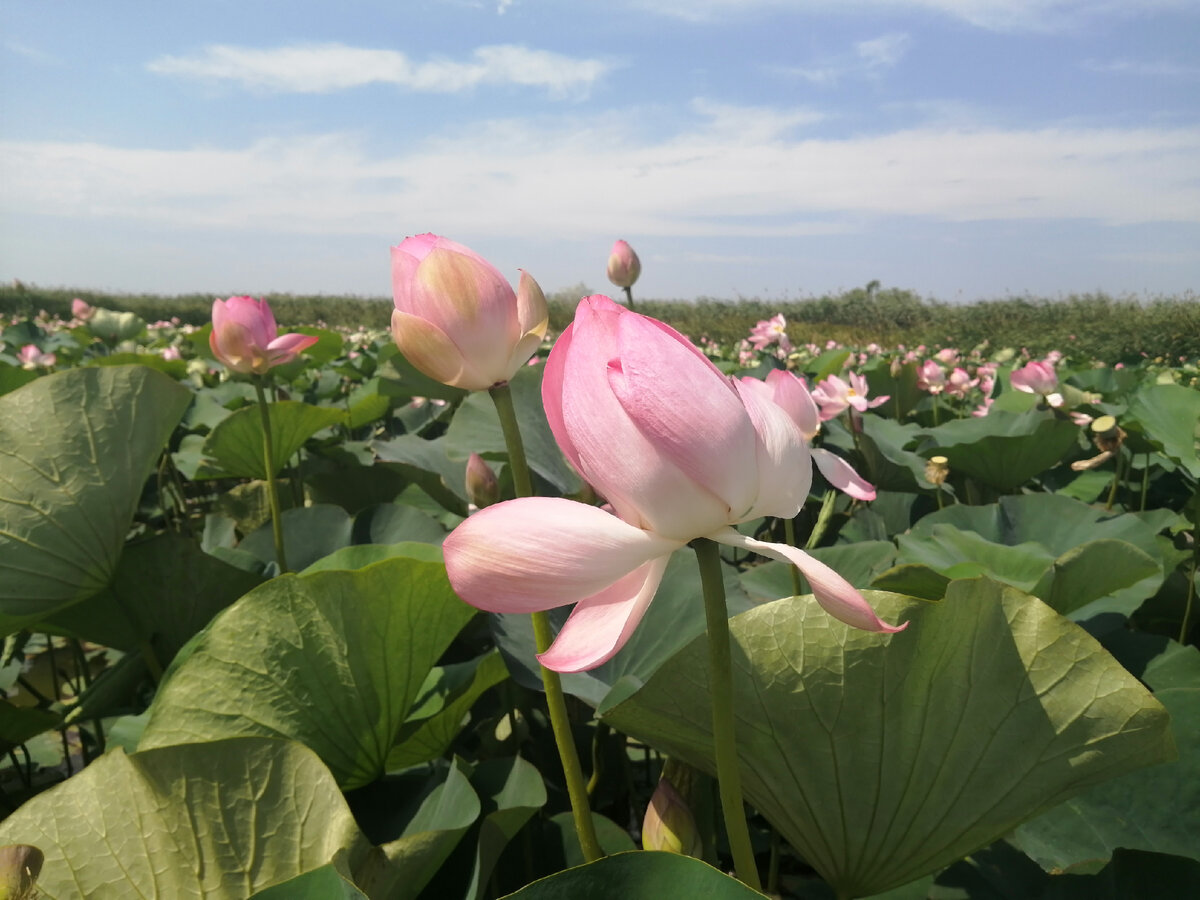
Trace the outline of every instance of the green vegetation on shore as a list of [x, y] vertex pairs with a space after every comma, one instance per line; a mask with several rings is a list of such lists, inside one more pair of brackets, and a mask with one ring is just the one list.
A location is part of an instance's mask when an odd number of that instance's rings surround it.
[[[910, 291], [872, 286], [803, 300], [636, 300], [636, 310], [664, 320], [694, 339], [705, 335], [722, 344], [742, 339], [756, 322], [781, 312], [787, 319], [792, 342], [838, 342], [970, 347], [989, 340], [992, 346], [1026, 347], [1035, 355], [1055, 350], [1092, 356], [1112, 362], [1131, 361], [1147, 356], [1171, 359], [1200, 357], [1200, 299], [1193, 295], [1142, 301], [1097, 293], [1072, 295], [1062, 299], [1008, 298], [953, 305], [923, 298]], [[0, 315], [32, 316], [40, 310], [69, 319], [71, 299], [78, 297], [94, 305], [133, 312], [150, 322], [177, 316], [182, 322], [201, 325], [211, 320], [212, 296], [196, 294], [174, 296], [109, 294], [79, 289], [45, 288], [17, 283], [0, 286]], [[281, 326], [322, 322], [332, 326], [387, 328], [392, 307], [386, 298], [272, 294], [267, 296]], [[551, 326], [558, 331], [571, 321], [577, 300], [588, 289], [582, 285], [550, 296]]]

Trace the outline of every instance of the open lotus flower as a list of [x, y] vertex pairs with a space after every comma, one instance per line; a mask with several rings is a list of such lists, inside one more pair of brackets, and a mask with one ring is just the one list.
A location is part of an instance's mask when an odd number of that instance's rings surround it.
[[[743, 389], [756, 390], [755, 384], [768, 390], [770, 398], [790, 415], [807, 441], [811, 442], [820, 431], [820, 415], [818, 407], [803, 378], [785, 370], [771, 370], [763, 382], [750, 377], [742, 377]], [[873, 486], [860, 477], [849, 463], [830, 451], [809, 446], [809, 453], [818, 470], [833, 487], [856, 499], [870, 501], [875, 499], [876, 492]]]
[[917, 369], [917, 386], [922, 390], [935, 395], [944, 391], [946, 387], [946, 372], [937, 361], [931, 359], [926, 361]]
[[659, 321], [633, 313], [604, 296], [591, 296], [580, 302], [573, 324], [564, 331], [549, 356], [543, 378], [543, 403], [555, 440], [578, 473], [610, 502], [613, 512], [560, 498], [522, 498], [486, 508], [460, 524], [444, 543], [447, 573], [461, 599], [491, 612], [526, 613], [577, 603], [553, 645], [539, 659], [545, 667], [565, 673], [590, 669], [610, 659], [632, 635], [657, 590], [671, 553], [700, 536], [796, 565], [805, 574], [822, 608], [854, 627], [883, 633], [900, 630], [881, 621], [857, 590], [827, 566], [795, 547], [752, 540], [730, 526], [762, 516], [793, 517], [807, 498], [812, 474], [805, 437], [793, 417], [763, 392], [727, 378], [683, 336]]
[[548, 309], [542, 289], [528, 273], [522, 272], [517, 292], [493, 265], [466, 247], [432, 233], [411, 237], [391, 249], [393, 297], [392, 335], [401, 352], [418, 370], [442, 383], [468, 390], [483, 390], [508, 381], [537, 350], [548, 328]]
[[891, 397], [887, 395], [867, 401], [869, 389], [866, 378], [856, 373], [850, 373], [846, 382], [834, 374], [819, 382], [812, 393], [820, 408], [820, 419], [825, 420], [835, 418], [848, 408], [852, 408], [860, 413], [885, 403]]
[[210, 347], [215, 357], [231, 370], [244, 374], [264, 375], [271, 367], [293, 360], [299, 353], [317, 342], [318, 337], [294, 333], [278, 335], [276, 321], [267, 301], [245, 296], [235, 296], [225, 300], [214, 300], [212, 312], [212, 331], [210, 335]]
[[1015, 389], [1025, 392], [1042, 395], [1051, 407], [1061, 407], [1064, 401], [1062, 394], [1057, 391], [1058, 379], [1052, 364], [1048, 362], [1031, 361], [1021, 368], [1013, 371], [1010, 376], [1010, 382]]

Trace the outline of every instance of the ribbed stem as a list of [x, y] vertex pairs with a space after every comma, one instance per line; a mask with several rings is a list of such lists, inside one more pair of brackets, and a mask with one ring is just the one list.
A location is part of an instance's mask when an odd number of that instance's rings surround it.
[[720, 798], [725, 826], [737, 877], [753, 889], [762, 891], [745, 815], [736, 743], [733, 698], [731, 644], [723, 576], [717, 543], [701, 537], [691, 542], [699, 564], [705, 605], [709, 651], [709, 686], [712, 705], [713, 737]]
[[262, 377], [255, 374], [253, 379], [260, 411], [263, 434], [264, 468], [266, 476], [277, 564], [282, 574], [289, 571], [286, 561], [280, 507], [273, 460], [273, 443], [268, 405]]
[[[590, 863], [603, 857], [592, 819], [587, 788], [571, 730], [559, 673], [539, 666], [555, 741], [563, 768], [576, 831], [585, 860]], [[515, 489], [518, 497], [533, 496], [532, 483], [509, 385], [505, 383], [488, 389], [495, 405], [505, 439]], [[536, 612], [531, 614], [538, 654], [544, 653], [553, 641], [552, 631], [546, 612]]]

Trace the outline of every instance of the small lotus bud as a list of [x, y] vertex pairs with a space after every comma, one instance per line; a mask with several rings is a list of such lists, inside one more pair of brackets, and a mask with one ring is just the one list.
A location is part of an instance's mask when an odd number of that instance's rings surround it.
[[664, 773], [652, 796], [643, 821], [642, 836], [643, 849], [669, 852], [701, 858], [703, 854], [703, 844], [692, 811], [682, 796]]
[[476, 508], [482, 509], [497, 502], [499, 498], [499, 483], [495, 473], [479, 454], [473, 452], [467, 461], [465, 486], [468, 499]]
[[947, 457], [938, 455], [930, 458], [927, 462], [925, 467], [924, 476], [927, 481], [935, 485], [940, 485], [944, 483], [950, 471]]
[[622, 288], [630, 288], [638, 279], [640, 275], [640, 261], [637, 255], [627, 242], [618, 239], [613, 245], [607, 267], [607, 277], [615, 285]]

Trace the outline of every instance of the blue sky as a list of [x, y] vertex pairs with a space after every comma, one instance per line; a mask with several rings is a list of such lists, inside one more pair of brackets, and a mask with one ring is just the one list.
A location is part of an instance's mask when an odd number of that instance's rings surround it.
[[1200, 288], [1200, 4], [1195, 0], [424, 0], [420, 2], [212, 0], [181, 3], [0, 0], [0, 279], [121, 291], [386, 295], [390, 290], [388, 246], [427, 230], [470, 245], [513, 278], [524, 267], [550, 292], [581, 284], [606, 292], [605, 263], [613, 239], [628, 239], [644, 261], [635, 296], [798, 298], [865, 284], [872, 279], [947, 301], [1104, 290], [1114, 294], [1177, 295]]

